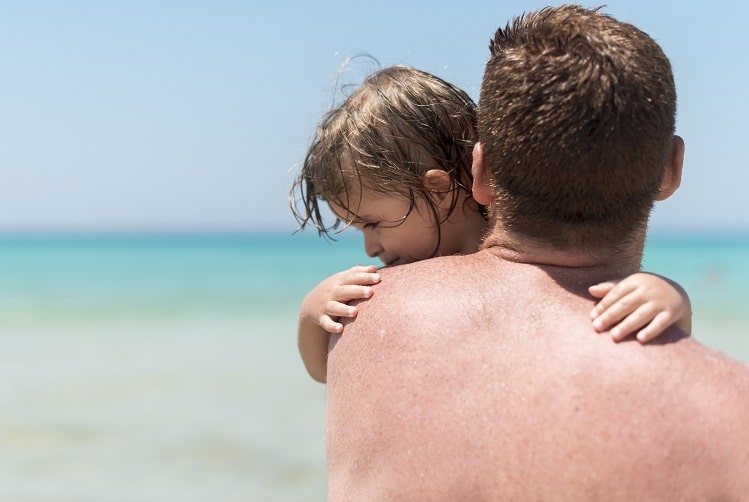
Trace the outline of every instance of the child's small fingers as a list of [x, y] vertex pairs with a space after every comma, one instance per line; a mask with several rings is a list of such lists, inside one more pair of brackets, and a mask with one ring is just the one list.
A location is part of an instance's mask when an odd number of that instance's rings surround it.
[[597, 284], [593, 285], [588, 288], [590, 294], [597, 298], [602, 298], [614, 287], [616, 283], [612, 282], [604, 282]]
[[368, 274], [377, 273], [377, 267], [373, 265], [358, 265], [360, 266], [355, 266], [351, 268], [343, 273], [354, 275], [361, 274]]
[[337, 334], [343, 332], [343, 325], [335, 321], [329, 316], [323, 315], [320, 319], [320, 325], [322, 329], [329, 333], [335, 333]]
[[600, 302], [592, 312], [597, 314], [593, 319], [594, 328], [599, 331], [604, 331], [619, 323], [628, 316], [632, 314], [641, 304], [634, 295], [627, 295], [609, 303], [605, 302], [606, 298]]
[[617, 301], [609, 296], [606, 296], [596, 304], [591, 311], [590, 314], [591, 319], [595, 319], [603, 314]]
[[617, 302], [596, 312], [596, 315], [592, 322], [594, 327], [597, 331], [603, 331], [607, 330], [624, 319], [631, 311], [630, 305], [621, 302]]
[[345, 286], [340, 286], [336, 289], [333, 300], [337, 302], [345, 302], [358, 299], [367, 299], [371, 297], [373, 293], [371, 286], [359, 285], [343, 285]]
[[613, 287], [611, 288], [605, 287], [598, 291], [596, 287], [601, 285], [590, 286], [592, 296], [601, 298], [591, 311], [591, 318], [594, 318], [611, 308], [624, 299], [628, 293], [627, 291], [612, 283]]
[[370, 285], [379, 283], [381, 279], [379, 273], [373, 272], [358, 272], [351, 282], [358, 284], [368, 284]]
[[630, 336], [634, 333], [638, 332], [637, 330], [645, 324], [640, 324], [631, 319], [623, 321], [610, 329], [610, 333], [611, 337], [615, 342], [619, 342], [625, 339]]
[[343, 317], [348, 318], [355, 317], [357, 313], [356, 307], [349, 305], [336, 301], [328, 301], [325, 306], [325, 315], [333, 317]]
[[611, 335], [613, 340], [617, 342], [621, 341], [630, 336], [639, 332], [644, 327], [651, 323], [655, 316], [655, 312], [649, 307], [644, 305], [632, 312], [624, 318], [610, 330]]
[[637, 340], [641, 343], [648, 343], [663, 333], [667, 328], [673, 324], [673, 319], [667, 312], [661, 312], [652, 319], [649, 324], [639, 331], [636, 336]]

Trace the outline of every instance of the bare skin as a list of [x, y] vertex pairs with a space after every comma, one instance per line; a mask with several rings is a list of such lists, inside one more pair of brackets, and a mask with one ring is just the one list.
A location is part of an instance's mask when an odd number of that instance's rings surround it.
[[298, 335], [298, 347], [306, 368], [311, 377], [320, 382], [326, 381], [329, 334], [343, 332], [343, 325], [336, 319], [343, 318], [354, 318], [358, 311], [357, 307], [348, 303], [354, 300], [362, 300], [371, 297], [373, 291], [370, 285], [376, 284], [381, 278], [375, 266], [357, 266], [328, 277], [314, 288], [305, 298], [300, 309]]
[[[672, 326], [652, 344], [616, 343], [597, 334], [590, 320], [594, 306], [587, 285], [638, 272], [644, 238], [615, 256], [603, 258], [548, 249], [517, 238], [497, 226], [486, 239], [483, 250], [471, 255], [442, 257], [380, 271], [382, 278], [370, 300], [360, 304], [357, 318], [345, 327], [346, 336], [332, 335], [328, 364], [327, 417], [328, 500], [342, 500], [741, 500], [749, 491], [749, 426], [749, 366], [711, 350]], [[659, 197], [667, 198], [680, 183], [683, 143], [676, 140]], [[490, 189], [481, 161], [474, 161], [474, 196], [481, 204], [490, 201]]]
[[588, 290], [591, 295], [602, 300], [593, 308], [590, 314], [594, 327], [598, 332], [609, 331], [614, 341], [622, 341], [632, 334], [643, 344], [651, 341], [664, 332], [669, 326], [674, 325], [690, 335], [692, 330], [690, 302], [688, 296], [681, 286], [667, 278], [650, 273], [635, 273], [620, 281], [606, 281], [590, 287]]
[[749, 368], [708, 349], [673, 327], [652, 344], [614, 343], [594, 332], [588, 317], [593, 304], [578, 284], [595, 270], [571, 274], [568, 268], [545, 267], [508, 262], [491, 249], [468, 257], [445, 257], [382, 271], [383, 279], [342, 338], [334, 334], [335, 343], [328, 360], [327, 419], [326, 436], [330, 500], [714, 500], [749, 493], [749, 478], [744, 474], [749, 461]]
[[[593, 328], [600, 333], [609, 333], [613, 341], [620, 342], [632, 335], [641, 343], [647, 343], [655, 339], [673, 325], [691, 335], [691, 303], [687, 294], [677, 283], [655, 274], [640, 272], [631, 275], [620, 281], [607, 281], [591, 286], [588, 290], [591, 296], [602, 299], [590, 312]], [[298, 332], [298, 347], [307, 371], [314, 380], [325, 384], [327, 377], [327, 360], [330, 334], [343, 334], [344, 325], [342, 321], [354, 319], [360, 309], [351, 302], [369, 299], [374, 293], [372, 286], [380, 282], [381, 276], [376, 266], [356, 266], [328, 277], [307, 294], [300, 308]]]
[[[688, 295], [677, 283], [653, 274], [637, 273], [618, 281], [608, 281], [589, 287], [589, 294], [601, 300], [590, 313], [593, 326], [600, 333], [609, 332], [614, 341], [621, 341], [633, 334], [642, 344], [651, 341], [673, 324], [691, 334], [691, 307]], [[359, 309], [350, 302], [370, 298], [373, 293], [372, 286], [380, 282], [380, 276], [375, 266], [356, 266], [328, 277], [307, 294], [300, 308], [298, 328], [298, 347], [307, 371], [314, 380], [326, 383], [329, 335], [343, 333], [343, 320], [350, 320], [356, 317]], [[436, 243], [435, 223], [418, 209], [404, 219], [409, 203], [405, 198], [365, 192], [358, 204], [358, 212], [352, 225], [363, 233], [367, 255], [381, 258], [385, 266], [408, 263], [431, 257]], [[487, 223], [477, 209], [462, 204], [441, 224], [442, 240], [439, 253], [443, 255], [474, 253], [478, 248]], [[424, 183], [434, 187], [435, 192], [446, 194], [449, 179], [444, 171], [429, 170]], [[334, 208], [344, 221], [352, 216], [342, 208]]]

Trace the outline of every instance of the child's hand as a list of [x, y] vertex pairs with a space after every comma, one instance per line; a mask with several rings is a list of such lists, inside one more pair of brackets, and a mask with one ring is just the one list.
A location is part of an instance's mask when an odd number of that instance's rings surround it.
[[646, 273], [636, 273], [618, 282], [606, 282], [589, 287], [590, 294], [602, 300], [594, 307], [591, 313], [594, 328], [599, 332], [609, 330], [613, 339], [618, 342], [635, 333], [638, 341], [645, 343], [655, 338], [673, 324], [687, 332], [691, 333], [691, 305], [685, 291], [677, 284], [658, 275]]
[[327, 374], [327, 358], [330, 333], [342, 333], [343, 325], [335, 320], [341, 317], [355, 317], [358, 311], [356, 307], [344, 303], [356, 299], [366, 299], [372, 296], [372, 285], [380, 282], [380, 275], [373, 264], [372, 266], [357, 266], [329, 277], [317, 285], [304, 299], [300, 309], [297, 339], [301, 357], [311, 377], [320, 382], [326, 382]]
[[358, 312], [357, 308], [346, 303], [353, 300], [370, 298], [373, 292], [371, 286], [380, 282], [380, 276], [375, 265], [368, 266], [356, 266], [330, 276], [319, 284], [307, 295], [302, 305], [302, 314], [328, 333], [342, 333], [344, 325], [337, 321], [338, 318], [354, 318]]

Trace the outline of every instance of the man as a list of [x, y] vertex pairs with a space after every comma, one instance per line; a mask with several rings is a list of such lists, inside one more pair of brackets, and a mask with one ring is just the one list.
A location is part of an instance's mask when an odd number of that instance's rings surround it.
[[474, 199], [490, 208], [493, 223], [478, 254], [438, 258], [382, 271], [382, 282], [331, 350], [328, 362], [327, 444], [330, 500], [738, 500], [749, 495], [749, 367], [704, 347], [675, 328], [652, 344], [616, 343], [592, 330], [589, 314], [595, 301], [587, 293], [587, 286], [639, 270], [652, 202], [669, 197], [679, 187], [684, 146], [674, 134], [675, 92], [669, 61], [652, 39], [632, 26], [578, 6], [563, 6], [527, 14], [494, 35], [479, 103], [479, 142], [474, 151]]

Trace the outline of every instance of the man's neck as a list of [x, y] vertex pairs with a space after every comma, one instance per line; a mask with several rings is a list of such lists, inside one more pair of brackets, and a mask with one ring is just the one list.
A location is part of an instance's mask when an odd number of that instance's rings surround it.
[[595, 280], [606, 280], [627, 276], [640, 270], [644, 243], [639, 241], [619, 249], [596, 252], [585, 252], [577, 250], [556, 249], [543, 242], [535, 242], [525, 237], [521, 238], [514, 238], [507, 233], [495, 231], [486, 237], [481, 245], [481, 249], [505, 261], [533, 265], [548, 268], [564, 269], [564, 275], [572, 277], [577, 276]]

